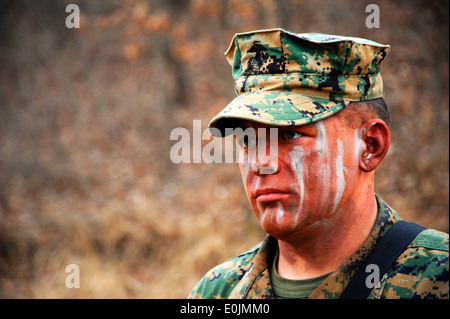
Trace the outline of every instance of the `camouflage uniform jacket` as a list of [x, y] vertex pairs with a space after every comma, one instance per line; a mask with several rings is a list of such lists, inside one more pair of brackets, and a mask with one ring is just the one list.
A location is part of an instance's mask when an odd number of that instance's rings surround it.
[[[409, 245], [396, 261], [392, 268], [381, 278], [378, 285], [373, 288], [368, 299], [429, 298], [449, 298], [449, 257], [448, 234], [435, 230], [427, 229], [420, 233]], [[269, 271], [272, 257], [277, 245], [277, 240], [269, 234], [264, 241], [246, 252], [235, 257], [212, 269], [203, 277], [190, 293], [189, 298], [251, 298], [272, 299], [273, 295]], [[387, 230], [395, 223], [402, 218], [378, 197], [378, 214], [375, 226], [370, 235], [361, 248], [357, 251], [343, 264], [326, 278], [309, 297], [312, 299], [335, 299], [339, 298], [344, 289], [360, 265]]]

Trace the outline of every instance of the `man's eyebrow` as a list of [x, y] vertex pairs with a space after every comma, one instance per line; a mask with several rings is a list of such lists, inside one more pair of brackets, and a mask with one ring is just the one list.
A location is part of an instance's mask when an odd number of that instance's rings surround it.
[[310, 123], [308, 124], [296, 126], [288, 126], [278, 127], [282, 130], [312, 130], [316, 131], [317, 129], [316, 123]]

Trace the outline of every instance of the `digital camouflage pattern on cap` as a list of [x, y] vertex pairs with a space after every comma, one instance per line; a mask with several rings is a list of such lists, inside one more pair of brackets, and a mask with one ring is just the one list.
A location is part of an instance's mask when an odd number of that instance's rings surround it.
[[[313, 33], [296, 34], [279, 28], [236, 34], [225, 54], [232, 68], [232, 73], [235, 80], [235, 89], [238, 96], [208, 123], [210, 128], [218, 128], [224, 137], [224, 127], [232, 127], [231, 119], [245, 119], [267, 124], [280, 126], [301, 125], [318, 121], [334, 114], [346, 107], [352, 101], [362, 101], [382, 97], [383, 85], [380, 73], [381, 65], [390, 50], [390, 46], [360, 38]], [[211, 134], [217, 135], [217, 130], [210, 130]]]

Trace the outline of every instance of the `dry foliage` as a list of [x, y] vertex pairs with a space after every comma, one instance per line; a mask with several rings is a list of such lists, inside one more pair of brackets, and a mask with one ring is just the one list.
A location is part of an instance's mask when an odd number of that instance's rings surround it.
[[[176, 127], [192, 128], [192, 120], [200, 118], [204, 130], [210, 118], [234, 97], [231, 73], [223, 55], [233, 34], [237, 32], [280, 26], [295, 32], [321, 32], [365, 37], [392, 45], [392, 50], [384, 65], [385, 96], [392, 110], [392, 149], [377, 175], [377, 192], [406, 219], [448, 232], [449, 188], [448, 153], [448, 1], [273, 1], [209, 0], [37, 1], [20, 0], [0, 2], [0, 298], [185, 298], [193, 286], [209, 268], [253, 246], [265, 237], [248, 206], [236, 164], [171, 164], [169, 156], [171, 130]], [[77, 2], [82, 13], [80, 29], [65, 29], [65, 5]], [[365, 5], [377, 2], [381, 11], [381, 29], [366, 29]], [[65, 287], [66, 264], [79, 264], [81, 277], [79, 290]]]

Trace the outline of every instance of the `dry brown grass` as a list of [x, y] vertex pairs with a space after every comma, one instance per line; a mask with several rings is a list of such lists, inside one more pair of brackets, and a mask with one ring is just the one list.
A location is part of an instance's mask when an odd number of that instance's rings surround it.
[[[226, 12], [221, 1], [187, 1], [180, 7], [179, 2], [127, 0], [112, 2], [80, 2], [83, 26], [79, 31], [64, 28], [64, 1], [11, 1], [1, 10], [0, 71], [0, 298], [184, 298], [209, 268], [257, 244], [264, 236], [251, 212], [244, 193], [237, 166], [233, 164], [171, 164], [169, 132], [176, 127], [192, 128], [192, 120], [200, 119], [204, 130], [210, 118], [234, 96], [232, 78], [223, 54], [234, 32], [280, 25], [299, 32], [315, 31], [361, 36], [393, 44], [383, 70], [387, 100], [393, 109], [392, 149], [377, 175], [377, 192], [406, 219], [448, 232], [448, 44], [438, 39], [448, 39], [448, 11], [423, 1], [380, 1], [383, 25], [378, 31], [365, 28], [365, 4], [351, 1], [321, 1], [319, 9], [316, 1], [283, 1], [292, 14], [291, 19], [278, 19], [277, 2], [264, 0], [251, 2], [230, 1]], [[69, 289], [65, 287], [66, 266], [73, 263], [80, 266], [80, 289]]]

